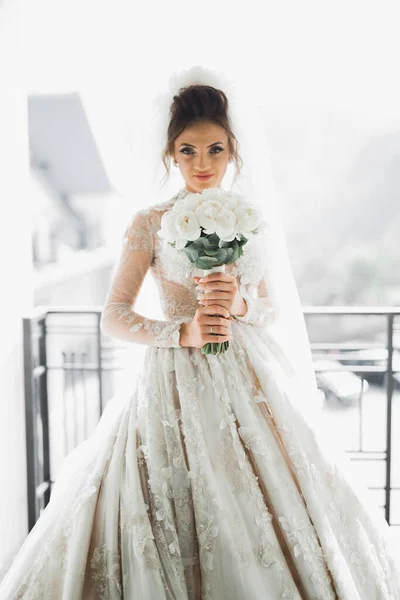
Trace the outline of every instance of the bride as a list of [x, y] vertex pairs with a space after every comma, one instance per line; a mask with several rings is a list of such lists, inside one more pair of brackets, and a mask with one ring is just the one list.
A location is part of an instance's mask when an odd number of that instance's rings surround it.
[[[400, 600], [400, 579], [389, 537], [389, 526], [377, 508], [371, 505], [365, 486], [356, 483], [350, 465], [334, 441], [330, 445], [316, 415], [317, 391], [304, 321], [271, 201], [263, 180], [258, 189], [251, 177], [249, 188], [265, 213], [266, 227], [248, 241], [239, 260], [227, 265], [224, 272], [214, 272], [199, 279], [186, 255], [160, 237], [163, 216], [179, 201], [223, 188], [222, 182], [231, 161], [238, 174], [249, 165], [250, 133], [239, 126], [244, 113], [235, 112], [235, 100], [223, 78], [199, 66], [170, 79], [170, 91], [163, 96], [155, 130], [162, 136], [162, 160], [168, 171], [172, 159], [186, 185], [167, 199], [136, 210], [124, 233], [121, 253], [102, 313], [102, 332], [127, 343], [147, 345], [141, 372], [130, 393], [110, 400], [93, 435], [66, 457], [47, 506], [21, 548], [0, 587], [0, 600], [190, 600]], [[166, 321], [151, 319], [136, 312], [133, 305], [149, 269], [157, 284]], [[226, 352], [205, 354], [200, 349], [212, 342], [230, 342]]]

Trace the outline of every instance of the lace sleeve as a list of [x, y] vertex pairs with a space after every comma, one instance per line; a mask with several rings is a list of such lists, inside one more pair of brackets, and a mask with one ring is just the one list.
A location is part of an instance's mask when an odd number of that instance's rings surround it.
[[256, 326], [261, 327], [273, 322], [274, 318], [274, 312], [268, 296], [268, 292], [265, 279], [263, 278], [257, 285], [245, 284], [240, 281], [239, 286], [239, 290], [247, 305], [247, 311], [245, 315], [241, 316], [236, 315], [234, 318], [243, 322], [252, 324]]
[[111, 337], [134, 343], [151, 346], [168, 347], [180, 347], [180, 325], [187, 319], [167, 321], [155, 320], [147, 318], [134, 311], [134, 304], [144, 279], [153, 259], [153, 236], [149, 223], [148, 217], [144, 211], [138, 211], [124, 232], [123, 243], [119, 260], [114, 271], [110, 287], [101, 316], [100, 328], [103, 333]]

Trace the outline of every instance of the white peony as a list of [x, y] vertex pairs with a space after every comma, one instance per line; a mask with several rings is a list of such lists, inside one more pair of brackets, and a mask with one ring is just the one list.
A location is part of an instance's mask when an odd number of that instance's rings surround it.
[[[198, 206], [202, 203], [204, 199], [200, 193], [192, 193], [182, 199], [182, 208], [179, 208], [176, 210], [181, 211], [181, 210], [185, 211], [189, 210], [190, 211], [195, 211]], [[174, 209], [175, 211], [176, 209], [176, 204], [175, 202]]]
[[160, 224], [161, 228], [157, 233], [158, 236], [166, 239], [169, 243], [174, 243], [179, 235], [176, 226], [176, 222], [177, 212], [173, 211], [167, 211], [162, 215]]
[[178, 213], [185, 209], [185, 206], [186, 198], [184, 198], [176, 200], [171, 210]]
[[216, 219], [217, 224], [216, 227], [215, 232], [219, 237], [223, 241], [229, 242], [235, 239], [238, 229], [237, 218], [234, 212], [227, 208], [223, 207], [219, 212]]
[[239, 206], [239, 199], [236, 197], [238, 196], [230, 196], [226, 198], [224, 202], [224, 205], [227, 209], [232, 210]]
[[261, 215], [257, 207], [249, 203], [243, 194], [235, 193], [217, 187], [207, 189], [200, 193], [190, 193], [186, 197], [176, 200], [171, 210], [164, 213], [161, 219], [161, 228], [157, 233], [159, 237], [164, 238], [178, 249], [184, 248], [188, 241], [194, 241], [200, 237], [203, 229], [206, 235], [216, 233], [221, 241], [228, 242], [238, 239], [243, 235], [248, 238], [252, 236], [254, 230], [261, 224]]
[[187, 241], [193, 241], [199, 238], [201, 234], [200, 224], [197, 217], [195, 212], [186, 210], [188, 211], [182, 212], [177, 214], [175, 221], [175, 226], [178, 233], [178, 236], [176, 240], [176, 249], [182, 249], [186, 245]]
[[257, 228], [261, 221], [261, 215], [259, 210], [255, 207], [246, 203], [244, 203], [233, 209], [237, 219], [237, 225], [238, 231], [246, 237], [250, 237], [252, 235], [252, 231]]
[[160, 237], [165, 238], [168, 242], [176, 244], [176, 248], [180, 249], [184, 247], [189, 240], [192, 241], [200, 237], [201, 233], [200, 225], [194, 212], [188, 210], [179, 212], [175, 210], [171, 210], [164, 213], [161, 218], [161, 229], [156, 233]]
[[230, 194], [226, 196], [224, 204], [225, 204], [226, 208], [228, 208], [232, 210], [247, 202], [245, 196], [241, 194]]
[[199, 196], [200, 196], [201, 202], [204, 202], [210, 200], [216, 200], [222, 202], [224, 202], [226, 198], [227, 194], [227, 192], [221, 188], [215, 187], [214, 188], [210, 188], [203, 190], [203, 192], [195, 194]]
[[218, 218], [220, 213], [223, 208], [223, 204], [217, 200], [210, 199], [202, 202], [198, 207], [195, 212], [198, 220], [202, 228], [203, 227], [206, 234], [210, 234], [215, 233], [218, 225]]

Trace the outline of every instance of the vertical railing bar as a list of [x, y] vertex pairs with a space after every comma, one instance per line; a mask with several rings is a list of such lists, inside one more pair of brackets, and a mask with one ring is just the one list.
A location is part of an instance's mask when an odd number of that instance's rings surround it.
[[392, 410], [393, 388], [393, 337], [394, 315], [388, 314], [387, 317], [387, 348], [388, 352], [387, 357], [386, 383], [387, 399], [386, 432], [386, 471], [385, 494], [385, 518], [390, 526], [391, 512], [391, 474], [392, 452]]
[[75, 351], [71, 351], [71, 390], [72, 394], [70, 408], [72, 408], [73, 438], [74, 449], [78, 444], [78, 422], [77, 407], [78, 403], [77, 398], [77, 379], [76, 364], [77, 364]]
[[359, 451], [363, 452], [363, 382], [363, 378], [362, 373], [360, 379], [361, 385], [361, 389], [360, 394], [358, 399], [359, 415]]
[[62, 351], [63, 362], [64, 368], [63, 370], [64, 374], [64, 382], [63, 405], [63, 429], [64, 451], [64, 457], [68, 454], [69, 449], [68, 436], [68, 422], [67, 401], [68, 389], [69, 377], [68, 368], [65, 367], [67, 360], [67, 355], [66, 351]]
[[[88, 392], [87, 385], [88, 387], [87, 378], [87, 372], [84, 366], [81, 372], [83, 395], [83, 426], [85, 439], [89, 436], [88, 422], [89, 418], [88, 417]], [[85, 365], [87, 361], [87, 352], [83, 351], [81, 354], [82, 365]]]
[[102, 359], [101, 336], [101, 330], [100, 326], [101, 318], [101, 314], [99, 311], [96, 316], [97, 316], [97, 370], [98, 374], [99, 394], [99, 414], [101, 418], [103, 411], [103, 393], [104, 393], [103, 389], [102, 374], [103, 376], [102, 369]]
[[[36, 453], [36, 463], [37, 469], [35, 478], [36, 498], [36, 518], [38, 518], [43, 507], [43, 492], [41, 496], [39, 491], [43, 491], [44, 473], [44, 462], [43, 451], [44, 447], [43, 438], [43, 425], [41, 411], [41, 400], [40, 381], [39, 377], [35, 376], [33, 381], [34, 387], [34, 412], [35, 424], [34, 429], [35, 433]], [[39, 344], [36, 348], [39, 349]]]
[[45, 507], [50, 498], [51, 473], [50, 456], [50, 443], [49, 420], [48, 393], [48, 384], [47, 379], [48, 375], [47, 360], [47, 318], [44, 316], [41, 329], [41, 335], [39, 339], [39, 351], [40, 361], [43, 366], [43, 372], [41, 375], [39, 390], [40, 388], [40, 404], [42, 424], [43, 461], [43, 476], [44, 482], [48, 483], [49, 485], [44, 494], [44, 505]]
[[24, 362], [23, 366], [24, 372], [25, 417], [26, 452], [27, 478], [28, 524], [28, 531], [30, 532], [34, 525], [37, 519], [36, 485], [37, 473], [37, 450], [35, 442], [35, 424], [36, 422], [34, 412], [34, 391], [33, 372], [34, 368], [33, 361], [34, 354], [33, 349], [33, 321], [29, 318], [23, 318], [23, 336]]

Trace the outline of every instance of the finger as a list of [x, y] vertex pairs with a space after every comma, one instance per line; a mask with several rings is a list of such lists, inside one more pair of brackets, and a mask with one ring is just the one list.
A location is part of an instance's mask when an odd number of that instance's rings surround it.
[[[215, 324], [202, 324], [200, 328], [201, 333], [204, 334], [208, 334], [229, 335], [231, 331], [231, 328], [226, 326]], [[212, 327], [212, 331], [210, 331], [211, 329]]]
[[[214, 300], [209, 303], [205, 302], [206, 303], [202, 304], [199, 303], [199, 307], [203, 308], [216, 307], [217, 309], [214, 313], [215, 314], [221, 314], [221, 310], [217, 310], [222, 307], [228, 311], [228, 312], [230, 316], [230, 312], [232, 303], [227, 301], [219, 300]], [[225, 314], [221, 315], [225, 317]]]
[[198, 309], [199, 313], [205, 315], [214, 315], [212, 316], [218, 315], [222, 316], [226, 318], [231, 318], [230, 315], [229, 310], [224, 306], [217, 304], [210, 304], [212, 305], [204, 306], [200, 306]]
[[207, 275], [203, 277], [199, 277], [195, 276], [194, 277], [195, 280], [201, 283], [215, 281], [220, 281], [229, 282], [235, 279], [236, 278], [232, 275], [226, 273], [220, 272], [216, 272]]
[[212, 334], [208, 335], [202, 336], [203, 342], [203, 344], [210, 343], [222, 343], [226, 341], [228, 341], [232, 339], [232, 335], [215, 335]]
[[221, 326], [226, 328], [227, 327], [231, 328], [231, 324], [232, 320], [221, 316], [202, 315], [200, 318], [200, 326], [211, 327], [209, 326], [216, 327]]
[[207, 302], [208, 304], [211, 302], [215, 303], [215, 301], [219, 300], [228, 301], [233, 299], [233, 296], [231, 292], [220, 291], [216, 291], [214, 292], [210, 292], [206, 294], [202, 295], [201, 294], [198, 298], [199, 302]]
[[205, 282], [201, 284], [199, 284], [199, 291], [201, 291], [206, 292], [207, 290], [218, 291], [233, 291], [234, 286], [233, 282], [212, 281], [214, 282]]
[[215, 304], [219, 304], [217, 305], [223, 306], [229, 311], [230, 311], [232, 304], [232, 297], [227, 296], [223, 298], [204, 299], [200, 299], [199, 301], [199, 305], [202, 306], [209, 306]]

